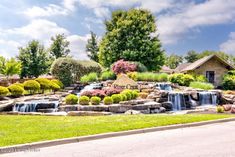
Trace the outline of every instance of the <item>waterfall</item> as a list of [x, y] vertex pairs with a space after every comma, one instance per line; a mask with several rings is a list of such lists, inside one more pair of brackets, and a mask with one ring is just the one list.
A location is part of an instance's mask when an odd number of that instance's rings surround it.
[[172, 91], [172, 88], [170, 84], [168, 83], [158, 83], [157, 82], [156, 87], [161, 90]]
[[217, 105], [217, 94], [214, 92], [209, 92], [205, 91], [203, 92], [199, 92], [199, 101], [200, 105]]
[[57, 111], [59, 104], [59, 102], [57, 101], [50, 101], [40, 100], [36, 100], [34, 101], [30, 101], [26, 102], [28, 101], [21, 103], [16, 103], [13, 107], [13, 111], [16, 112], [37, 112], [38, 109], [43, 108], [45, 109], [46, 108], [50, 109], [53, 108], [55, 112], [56, 111]]
[[185, 98], [183, 93], [178, 93], [172, 92], [168, 94], [168, 102], [169, 100], [172, 104], [172, 110], [174, 111], [178, 111], [183, 109], [187, 109], [186, 108]]

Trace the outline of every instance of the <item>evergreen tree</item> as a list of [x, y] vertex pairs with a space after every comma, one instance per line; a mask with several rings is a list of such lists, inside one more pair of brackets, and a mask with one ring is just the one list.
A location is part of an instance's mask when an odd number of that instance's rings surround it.
[[51, 46], [50, 47], [50, 54], [53, 58], [57, 59], [57, 58], [69, 56], [67, 55], [70, 53], [70, 49], [68, 47], [70, 43], [68, 42], [70, 41], [67, 41], [65, 36], [63, 35], [65, 34], [57, 34], [56, 36], [51, 38], [52, 42]]
[[92, 38], [88, 39], [86, 47], [86, 51], [88, 55], [88, 56], [90, 59], [95, 61], [98, 62], [98, 51], [99, 51], [97, 42], [97, 38], [96, 34], [91, 31], [91, 37]]

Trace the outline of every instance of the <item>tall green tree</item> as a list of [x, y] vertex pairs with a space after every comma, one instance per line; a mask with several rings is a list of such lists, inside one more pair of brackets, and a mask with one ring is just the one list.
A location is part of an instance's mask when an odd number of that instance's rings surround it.
[[99, 61], [98, 56], [98, 52], [99, 50], [97, 40], [97, 35], [91, 31], [91, 35], [90, 39], [88, 39], [86, 47], [86, 51], [88, 55], [88, 57], [92, 60], [96, 61], [97, 62]]
[[50, 51], [50, 55], [54, 58], [56, 59], [61, 57], [65, 57], [69, 55], [70, 51], [70, 49], [68, 47], [70, 43], [70, 42], [66, 40], [66, 38], [64, 34], [58, 34], [54, 37], [51, 37], [52, 43], [49, 50]]
[[185, 57], [184, 57], [187, 62], [192, 63], [199, 59], [199, 53], [195, 52], [197, 51], [192, 50], [190, 51], [188, 51]]
[[19, 48], [19, 54], [18, 58], [21, 62], [22, 66], [21, 77], [28, 77], [32, 78], [33, 77], [37, 77], [42, 74], [44, 74], [48, 71], [49, 65], [49, 59], [47, 51], [45, 51], [44, 46], [41, 44], [36, 40], [31, 40], [26, 47], [23, 47]]
[[8, 60], [1, 56], [0, 57], [0, 74], [2, 74], [6, 76], [7, 78], [7, 79], [11, 76], [15, 75], [16, 74], [20, 74], [21, 72], [21, 63], [14, 58], [8, 59]]
[[182, 63], [184, 58], [182, 56], [174, 54], [169, 55], [166, 59], [166, 65], [170, 67], [171, 69], [175, 69], [178, 65]]
[[106, 32], [99, 46], [99, 60], [102, 65], [108, 67], [117, 60], [122, 59], [129, 61], [136, 61], [140, 62], [146, 66], [150, 70], [159, 70], [165, 61], [165, 54], [160, 41], [157, 34], [157, 30], [155, 22], [155, 18], [153, 14], [147, 10], [141, 9], [132, 9], [128, 11], [119, 10], [112, 13], [112, 18], [105, 22], [106, 28]]

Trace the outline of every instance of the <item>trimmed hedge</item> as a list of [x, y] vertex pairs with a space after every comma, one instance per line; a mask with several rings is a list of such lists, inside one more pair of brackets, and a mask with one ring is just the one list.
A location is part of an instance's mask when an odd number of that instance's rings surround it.
[[63, 83], [59, 80], [57, 79], [52, 79], [51, 82], [57, 84], [60, 88], [61, 89], [65, 88], [64, 87]]
[[9, 92], [8, 88], [1, 86], [0, 87], [0, 97], [6, 96]]
[[80, 97], [79, 98], [79, 104], [82, 105], [89, 105], [90, 98], [86, 96], [82, 96]]
[[27, 90], [32, 94], [33, 94], [37, 91], [40, 90], [40, 85], [37, 81], [33, 80], [27, 80], [29, 81], [25, 81], [23, 85], [24, 85], [24, 89]]
[[23, 87], [16, 84], [13, 84], [9, 86], [8, 89], [10, 92], [12, 96], [17, 96], [15, 97], [23, 95], [24, 91], [24, 88]]
[[103, 101], [104, 101], [105, 106], [106, 105], [110, 105], [113, 104], [113, 100], [110, 96], [106, 96]]
[[90, 101], [92, 105], [99, 105], [101, 101], [101, 98], [96, 96], [92, 96], [94, 97], [91, 97]]
[[51, 67], [51, 73], [62, 82], [65, 86], [69, 86], [70, 84], [76, 82], [74, 81], [80, 80], [81, 77], [89, 73], [94, 72], [99, 73], [102, 71], [102, 67], [97, 63], [93, 61], [82, 61], [76, 60], [68, 57], [66, 58], [59, 58], [54, 61]]
[[122, 101], [122, 95], [120, 94], [114, 94], [110, 97], [113, 99], [113, 103], [120, 103], [118, 102]]
[[169, 81], [173, 83], [176, 83], [182, 86], [189, 86], [191, 82], [195, 81], [194, 77], [192, 75], [188, 74], [176, 73], [177, 74], [173, 74], [169, 76]]
[[164, 73], [153, 73], [147, 72], [145, 73], [137, 73], [136, 78], [137, 81], [147, 81], [162, 82], [167, 82], [168, 80], [168, 74]]
[[42, 92], [43, 94], [45, 90], [51, 89], [51, 84], [50, 80], [49, 80], [45, 78], [38, 78], [34, 80], [36, 81], [40, 84], [40, 88]]
[[66, 104], [77, 104], [78, 100], [78, 97], [77, 96], [73, 94], [70, 94], [66, 96], [65, 99]]

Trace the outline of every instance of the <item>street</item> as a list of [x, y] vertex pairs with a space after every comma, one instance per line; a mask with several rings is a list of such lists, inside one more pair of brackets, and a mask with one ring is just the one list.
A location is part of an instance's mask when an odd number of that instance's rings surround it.
[[43, 148], [33, 151], [20, 152], [1, 155], [4, 157], [205, 157], [235, 157], [235, 122], [225, 122], [227, 123], [214, 124], [196, 127], [195, 127], [154, 132], [150, 133], [140, 134], [118, 137], [97, 140], [78, 143], [55, 146], [51, 147]]

